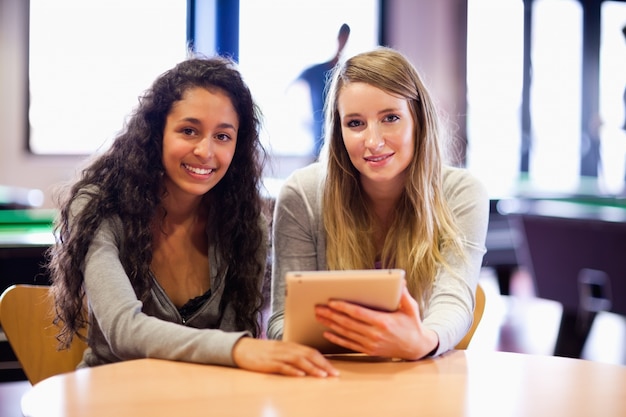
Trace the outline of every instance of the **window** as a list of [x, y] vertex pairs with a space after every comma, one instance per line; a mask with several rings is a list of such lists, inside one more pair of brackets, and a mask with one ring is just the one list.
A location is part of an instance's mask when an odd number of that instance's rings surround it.
[[533, 5], [533, 13], [531, 51], [532, 73], [530, 108], [532, 124], [532, 137], [529, 176], [533, 184], [543, 189], [563, 191], [576, 188], [580, 180], [581, 140], [582, 30], [582, 8], [578, 1], [566, 0], [536, 0]]
[[240, 0], [239, 60], [241, 68], [264, 115], [265, 126], [263, 138], [264, 143], [274, 156], [299, 157], [310, 157], [313, 151], [312, 113], [308, 88], [295, 81], [302, 70], [314, 64], [329, 61], [337, 52], [339, 28], [345, 23], [350, 27], [350, 34], [342, 55], [342, 59], [377, 46], [379, 39], [379, 0], [317, 0], [305, 2], [288, 0]]
[[30, 106], [29, 111], [29, 148], [32, 153], [46, 155], [89, 154], [106, 149], [117, 132], [122, 128], [125, 117], [134, 109], [141, 94], [159, 74], [186, 57], [186, 0], [54, 0], [30, 0], [29, 79]]
[[606, 1], [602, 3], [601, 16], [600, 79], [600, 95], [599, 100], [600, 118], [602, 174], [608, 191], [616, 193], [623, 191], [626, 171], [626, 47], [626, 33], [621, 32], [626, 29], [626, 2]]
[[473, 0], [468, 2], [467, 76], [468, 92], [468, 118], [467, 133], [468, 137], [467, 166], [484, 183], [491, 194], [495, 196], [507, 196], [520, 174], [520, 154], [521, 138], [520, 113], [523, 77], [523, 5], [521, 1], [513, 0]]
[[[485, 184], [494, 197], [505, 197], [518, 193], [520, 185], [536, 191], [562, 193], [573, 192], [615, 194], [623, 192], [626, 167], [626, 107], [624, 92], [626, 88], [626, 36], [621, 32], [626, 25], [626, 1], [588, 2], [585, 10], [579, 0], [469, 0], [468, 5], [467, 75], [468, 89], [468, 142], [467, 165]], [[522, 114], [529, 114], [530, 123], [527, 176], [521, 172], [522, 151]], [[524, 39], [529, 41], [528, 82], [524, 85]], [[597, 21], [593, 7], [601, 7], [601, 21]], [[525, 21], [524, 5], [531, 8], [530, 19]], [[599, 75], [595, 68], [598, 49], [600, 57]], [[523, 101], [523, 92], [528, 90], [528, 102]], [[600, 45], [594, 40], [600, 32]], [[594, 104], [599, 99], [599, 110]]]

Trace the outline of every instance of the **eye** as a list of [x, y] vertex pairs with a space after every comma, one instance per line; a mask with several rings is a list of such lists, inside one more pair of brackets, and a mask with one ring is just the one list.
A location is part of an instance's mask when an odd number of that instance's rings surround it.
[[188, 136], [192, 136], [196, 134], [196, 130], [192, 128], [187, 128], [189, 127], [181, 129], [182, 134]]
[[390, 114], [390, 115], [385, 116], [383, 120], [385, 122], [394, 122], [399, 120], [400, 118], [400, 117], [394, 114]]
[[346, 126], [350, 128], [352, 128], [360, 126], [363, 124], [360, 120], [356, 120], [355, 119], [347, 121]]
[[220, 133], [215, 136], [218, 141], [225, 142], [231, 140], [231, 136], [227, 134], [223, 133]]

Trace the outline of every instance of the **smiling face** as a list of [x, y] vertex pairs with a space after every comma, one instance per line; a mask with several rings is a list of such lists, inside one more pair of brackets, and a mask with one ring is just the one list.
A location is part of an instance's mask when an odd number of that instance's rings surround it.
[[196, 199], [208, 192], [224, 177], [231, 163], [236, 147], [239, 118], [230, 98], [219, 88], [211, 91], [198, 87], [187, 90], [180, 101], [175, 102], [166, 119], [163, 138], [163, 153], [162, 158], [165, 171], [165, 186], [170, 195], [179, 201], [183, 201], [188, 198]]
[[337, 108], [340, 119], [343, 141], [351, 162], [361, 174], [361, 182], [366, 191], [372, 186], [379, 189], [398, 190], [403, 188], [407, 169], [413, 158], [415, 150], [414, 136], [415, 126], [407, 99], [392, 95], [367, 83], [355, 82], [346, 84], [339, 93], [337, 100]]

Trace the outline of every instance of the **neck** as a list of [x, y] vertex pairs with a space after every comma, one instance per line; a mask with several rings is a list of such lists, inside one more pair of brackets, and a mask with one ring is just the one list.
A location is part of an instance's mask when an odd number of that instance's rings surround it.
[[[161, 209], [158, 214], [156, 219], [158, 224], [161, 224], [160, 228], [166, 231], [169, 230], [181, 228], [181, 227], [191, 231], [198, 227], [203, 228], [206, 223], [206, 210], [201, 204], [201, 199], [197, 198], [192, 200], [187, 199], [187, 201], [168, 195], [161, 201]], [[166, 213], [164, 217], [162, 215]]]
[[368, 202], [380, 220], [385, 220], [394, 212], [404, 189], [403, 184], [397, 183], [386, 183], [363, 183], [363, 190]]

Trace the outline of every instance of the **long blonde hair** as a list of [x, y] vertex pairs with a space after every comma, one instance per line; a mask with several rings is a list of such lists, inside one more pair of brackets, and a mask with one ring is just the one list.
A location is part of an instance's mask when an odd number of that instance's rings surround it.
[[[409, 290], [419, 303], [422, 310], [426, 307], [439, 268], [449, 268], [442, 252], [449, 247], [463, 258], [461, 236], [444, 196], [442, 172], [444, 161], [439, 117], [435, 106], [421, 78], [412, 64], [401, 53], [389, 48], [381, 47], [372, 51], [356, 55], [335, 69], [330, 86], [326, 106], [326, 134], [324, 154], [328, 168], [323, 200], [323, 215], [327, 241], [326, 254], [328, 269], [372, 269], [378, 254], [384, 268], [401, 268], [406, 271]], [[407, 99], [415, 125], [415, 152], [408, 169], [407, 180], [380, 254], [376, 253], [374, 231], [375, 222], [360, 184], [359, 173], [351, 162], [343, 142], [340, 117], [337, 108], [337, 101], [343, 87], [352, 82], [363, 82], [389, 93]]]

